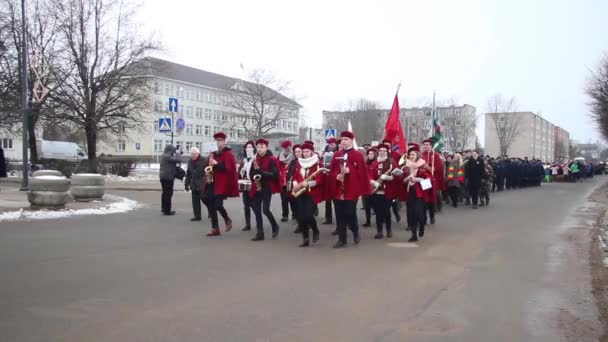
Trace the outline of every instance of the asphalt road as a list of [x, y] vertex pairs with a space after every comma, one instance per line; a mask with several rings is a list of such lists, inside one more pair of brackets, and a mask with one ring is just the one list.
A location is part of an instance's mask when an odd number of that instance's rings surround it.
[[[240, 199], [227, 201], [236, 229], [217, 238], [206, 238], [208, 222], [190, 223], [189, 194], [176, 193], [177, 217], [161, 217], [158, 207], [160, 192], [115, 192], [149, 205], [127, 214], [71, 218], [51, 221], [0, 223], [0, 341], [318, 341], [566, 341], [570, 324], [589, 324], [572, 341], [596, 340], [601, 331], [591, 293], [584, 251], [568, 244], [564, 236], [587, 234], [579, 225], [587, 220], [585, 198], [608, 179], [599, 177], [581, 184], [559, 184], [495, 194], [489, 209], [446, 208], [418, 245], [404, 243], [409, 236], [401, 223], [393, 240], [374, 241], [372, 228], [364, 230], [362, 244], [334, 251], [330, 226], [321, 226], [321, 240], [314, 248], [297, 248], [301, 238], [293, 234], [292, 224], [283, 224], [279, 239], [255, 243], [250, 241], [252, 234], [241, 232], [243, 217]], [[274, 213], [278, 213], [279, 197], [273, 198]]]

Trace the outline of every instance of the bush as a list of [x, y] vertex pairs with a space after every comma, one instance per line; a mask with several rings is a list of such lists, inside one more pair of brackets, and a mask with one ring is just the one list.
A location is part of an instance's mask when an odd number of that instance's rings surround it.
[[98, 169], [102, 169], [100, 173], [105, 175], [109, 173], [109, 174], [116, 175], [122, 177], [128, 177], [135, 167], [136, 164], [134, 159], [99, 159]]

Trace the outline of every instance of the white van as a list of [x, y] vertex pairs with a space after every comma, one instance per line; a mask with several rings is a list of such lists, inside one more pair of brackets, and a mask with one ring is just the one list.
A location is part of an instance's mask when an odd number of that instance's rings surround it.
[[86, 155], [80, 147], [76, 143], [59, 141], [55, 141], [37, 140], [38, 148], [39, 160], [58, 160], [75, 161], [86, 160], [88, 159]]

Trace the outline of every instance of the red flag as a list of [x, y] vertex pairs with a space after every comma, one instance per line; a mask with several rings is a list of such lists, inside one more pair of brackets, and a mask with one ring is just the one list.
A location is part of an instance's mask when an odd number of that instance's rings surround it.
[[399, 147], [398, 152], [402, 154], [406, 153], [406, 148], [407, 144], [400, 121], [400, 110], [398, 98], [398, 94], [396, 94], [394, 100], [385, 128], [386, 133], [385, 139], [389, 139], [391, 141], [393, 148], [397, 146]]

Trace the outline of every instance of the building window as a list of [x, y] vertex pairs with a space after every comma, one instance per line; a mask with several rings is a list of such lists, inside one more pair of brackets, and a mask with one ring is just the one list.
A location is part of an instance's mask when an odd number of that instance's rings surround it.
[[195, 132], [197, 136], [203, 135], [202, 134], [202, 125], [196, 125], [196, 129]]
[[161, 140], [155, 140], [154, 145], [154, 151], [157, 152], [162, 152], [163, 150], [163, 141]]
[[223, 122], [227, 121], [228, 117], [227, 119], [227, 114], [222, 114], [222, 121], [225, 121]]
[[123, 140], [118, 140], [117, 147], [117, 151], [120, 152], [124, 152], [126, 149], [126, 142]]
[[154, 131], [157, 132], [159, 131], [159, 120], [154, 120]]
[[176, 141], [176, 142], [175, 146], [177, 150], [182, 151], [183, 151], [183, 141]]
[[193, 108], [192, 106], [189, 106], [185, 107], [185, 116], [188, 118], [192, 118], [193, 116]]
[[182, 97], [183, 99], [184, 89], [181, 87], [177, 87], [176, 92], [177, 90], [176, 96], [181, 99]]
[[190, 100], [192, 99], [192, 90], [190, 88], [186, 88], [185, 93], [185, 99]]
[[200, 90], [197, 90], [196, 93], [196, 101], [200, 101], [198, 102], [202, 101], [202, 95]]
[[211, 109], [209, 108], [205, 108], [205, 119], [207, 120], [211, 120], [212, 114]]
[[8, 150], [12, 150], [14, 145], [13, 144], [13, 139], [11, 138], [3, 138], [1, 139], [0, 140], [1, 144], [0, 144], [2, 148]]
[[193, 143], [192, 145], [192, 141], [187, 141], [186, 144], [186, 151], [190, 151], [192, 147]]
[[461, 126], [462, 124], [461, 120], [456, 120], [455, 122], [455, 126]]
[[197, 149], [201, 150], [202, 148], [202, 144], [199, 140], [198, 142], [195, 142], [195, 145]]
[[207, 136], [211, 136], [211, 127], [209, 126], [205, 126], [204, 131], [204, 135]]
[[220, 112], [218, 110], [214, 110], [213, 113], [213, 120], [215, 121], [219, 121], [220, 119]]
[[193, 127], [193, 125], [191, 124], [187, 124], [186, 127], [186, 135], [192, 135]]
[[210, 93], [206, 93], [205, 96], [205, 102], [210, 103], [211, 103], [211, 95]]
[[154, 84], [154, 92], [155, 94], [159, 94], [161, 93], [161, 89], [160, 85], [158, 81], [155, 81]]
[[239, 129], [240, 130], [237, 130], [238, 139], [241, 139], [243, 136], [243, 131]]
[[203, 112], [202, 108], [197, 107], [196, 110], [196, 118], [198, 119], [202, 119], [203, 113]]
[[234, 139], [236, 137], [236, 133], [235, 131], [231, 129], [229, 133], [229, 137], [232, 139]]
[[171, 89], [169, 84], [165, 84], [165, 94], [166, 96], [170, 96], [171, 94]]
[[215, 126], [214, 125], [213, 130], [214, 134], [218, 132], [220, 132], [220, 128]]
[[455, 115], [460, 115], [460, 109], [455, 109]]

